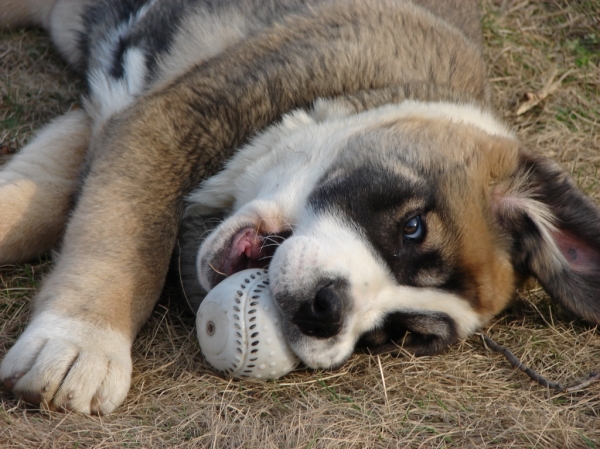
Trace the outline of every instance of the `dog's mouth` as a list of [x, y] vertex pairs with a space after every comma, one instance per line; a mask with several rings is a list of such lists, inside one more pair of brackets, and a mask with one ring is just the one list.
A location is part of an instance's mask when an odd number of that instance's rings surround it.
[[291, 230], [286, 230], [275, 233], [264, 232], [254, 227], [248, 226], [242, 228], [233, 235], [227, 244], [222, 247], [216, 254], [209, 263], [211, 274], [212, 272], [211, 280], [213, 285], [215, 285], [227, 277], [242, 270], [252, 268], [267, 268], [276, 250], [284, 240], [291, 236]]

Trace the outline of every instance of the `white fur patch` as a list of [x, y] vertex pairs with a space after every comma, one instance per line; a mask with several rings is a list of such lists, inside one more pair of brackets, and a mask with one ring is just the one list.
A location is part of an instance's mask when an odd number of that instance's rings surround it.
[[425, 102], [408, 100], [401, 103], [397, 106], [384, 106], [383, 108], [397, 108], [398, 116], [407, 117], [420, 117], [430, 119], [438, 119], [447, 120], [456, 123], [461, 123], [474, 126], [482, 130], [491, 135], [499, 136], [509, 138], [515, 137], [508, 127], [489, 112], [473, 104], [458, 104], [446, 102]]
[[515, 217], [522, 213], [526, 214], [536, 225], [543, 239], [548, 246], [550, 255], [554, 260], [554, 264], [559, 265], [568, 265], [556, 242], [552, 236], [558, 232], [556, 225], [556, 217], [548, 205], [537, 199], [538, 195], [528, 182], [527, 175], [521, 177], [517, 177], [508, 185], [500, 185], [495, 188], [492, 195], [492, 207], [497, 215], [511, 217]]
[[[282, 171], [278, 165], [288, 153], [293, 142], [289, 140], [294, 138], [293, 133], [298, 130], [303, 130], [315, 123], [303, 110], [298, 110], [284, 116], [281, 122], [270, 127], [239, 150], [220, 173], [203, 182], [200, 187], [191, 193], [187, 199], [191, 207], [200, 208], [201, 213], [208, 214], [219, 211], [233, 209], [237, 204], [237, 209], [246, 202], [252, 200], [264, 186], [265, 176], [267, 171], [274, 168], [278, 171]], [[303, 161], [296, 157], [288, 164], [306, 165], [306, 157]], [[303, 151], [291, 149], [292, 154]]]
[[146, 78], [146, 62], [144, 53], [138, 48], [129, 48], [123, 56], [124, 72], [123, 78], [117, 79], [103, 70], [92, 71], [89, 76], [90, 94], [86, 101], [85, 108], [93, 119], [95, 130], [99, 129], [111, 116], [128, 108], [145, 89]]

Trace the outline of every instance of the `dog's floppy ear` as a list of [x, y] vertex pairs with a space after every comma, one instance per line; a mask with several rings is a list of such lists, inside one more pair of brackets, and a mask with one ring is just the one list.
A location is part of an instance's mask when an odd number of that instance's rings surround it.
[[492, 207], [496, 218], [504, 230], [509, 233], [512, 244], [511, 250], [513, 263], [518, 272], [536, 277], [552, 298], [578, 317], [593, 323], [600, 324], [600, 209], [578, 189], [570, 175], [552, 160], [520, 150], [518, 158], [518, 165], [513, 175], [496, 185], [492, 192]]

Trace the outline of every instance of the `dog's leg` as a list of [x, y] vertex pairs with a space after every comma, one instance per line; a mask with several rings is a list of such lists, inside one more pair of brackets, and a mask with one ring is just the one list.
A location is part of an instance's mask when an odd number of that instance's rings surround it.
[[12, 28], [26, 26], [45, 26], [49, 21], [51, 12], [57, 0], [0, 0], [0, 28]]
[[83, 110], [74, 110], [55, 120], [42, 130], [34, 140], [23, 148], [0, 172], [0, 264], [21, 262], [33, 259], [55, 246], [61, 236], [72, 205], [74, 193], [77, 187], [78, 174], [84, 159], [90, 136], [90, 128], [88, 116]]
[[[87, 178], [75, 212], [69, 222], [62, 250], [52, 274], [46, 281], [36, 300], [35, 310], [31, 323], [15, 345], [6, 355], [0, 368], [0, 377], [6, 386], [28, 402], [45, 404], [54, 409], [103, 414], [111, 412], [122, 403], [129, 389], [132, 366], [130, 353], [133, 339], [153, 308], [164, 282], [172, 241], [176, 232], [177, 198], [162, 198], [160, 183], [168, 181], [169, 169], [159, 171], [160, 177], [154, 179], [156, 187], [147, 189], [150, 173], [139, 169], [145, 162], [138, 152], [134, 157], [125, 153], [121, 166], [107, 168], [101, 159], [96, 162]], [[148, 235], [154, 215], [159, 216], [158, 222], [164, 222], [165, 214], [169, 216], [166, 229], [162, 229], [155, 235]], [[130, 177], [113, 176], [121, 170], [131, 173]], [[140, 239], [146, 242], [140, 246]]]
[[60, 53], [73, 67], [81, 67], [83, 57], [79, 45], [80, 36], [84, 29], [82, 14], [86, 7], [97, 0], [0, 0], [0, 29], [13, 28], [25, 26], [40, 26], [47, 30]]

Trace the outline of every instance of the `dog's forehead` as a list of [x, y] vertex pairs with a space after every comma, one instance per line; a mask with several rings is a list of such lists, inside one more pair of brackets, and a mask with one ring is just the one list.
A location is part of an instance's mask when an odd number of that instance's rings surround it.
[[348, 209], [356, 210], [363, 206], [370, 210], [399, 207], [417, 210], [432, 206], [434, 199], [454, 195], [453, 189], [468, 184], [489, 182], [489, 176], [478, 176], [482, 172], [491, 171], [490, 163], [480, 148], [483, 133], [468, 125], [446, 121], [410, 117], [370, 125], [351, 135], [316, 185], [308, 201], [316, 209], [333, 206], [351, 205]]
[[486, 160], [487, 152], [481, 150], [486, 142], [493, 141], [494, 137], [474, 125], [443, 119], [422, 117], [417, 115], [373, 124], [354, 134], [348, 141], [345, 151], [341, 152], [340, 163], [351, 166], [369, 164], [374, 160], [391, 167], [409, 167], [412, 172], [429, 175], [438, 175], [480, 163], [491, 162]]

